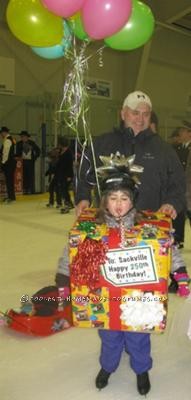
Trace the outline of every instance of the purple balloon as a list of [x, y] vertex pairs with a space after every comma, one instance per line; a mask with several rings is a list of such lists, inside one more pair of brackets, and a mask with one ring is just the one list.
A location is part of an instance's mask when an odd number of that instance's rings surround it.
[[132, 0], [85, 0], [84, 4], [81, 11], [84, 28], [87, 33], [91, 38], [99, 40], [107, 37], [112, 35], [122, 28], [127, 22], [130, 16], [132, 8]]
[[41, 0], [44, 6], [50, 11], [59, 16], [61, 16], [67, 18], [73, 15], [81, 9], [85, 1], [86, 0]]

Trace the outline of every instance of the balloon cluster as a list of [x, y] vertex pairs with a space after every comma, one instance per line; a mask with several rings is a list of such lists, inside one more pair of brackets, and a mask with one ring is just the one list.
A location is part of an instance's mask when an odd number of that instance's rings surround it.
[[83, 41], [104, 40], [104, 44], [112, 49], [125, 51], [135, 49], [145, 44], [151, 38], [154, 28], [154, 17], [150, 8], [139, 0], [10, 0], [8, 4], [6, 16], [9, 28], [14, 35], [21, 41], [30, 46], [35, 53], [44, 58], [51, 59], [63, 57], [72, 44], [72, 35]]

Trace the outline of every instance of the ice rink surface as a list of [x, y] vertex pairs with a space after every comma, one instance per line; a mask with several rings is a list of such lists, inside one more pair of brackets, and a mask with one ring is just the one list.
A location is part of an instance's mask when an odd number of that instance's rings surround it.
[[[46, 337], [40, 337], [20, 334], [1, 324], [0, 329], [0, 352], [1, 356], [0, 371], [0, 400], [82, 400], [86, 399], [97, 400], [135, 400], [141, 398], [136, 389], [136, 377], [129, 365], [128, 355], [124, 352], [119, 368], [110, 378], [109, 385], [101, 391], [96, 390], [94, 381], [100, 367], [99, 363], [100, 341], [96, 330], [71, 328], [65, 331]], [[75, 217], [73, 209], [69, 214], [61, 215], [57, 209], [46, 209], [46, 199], [37, 195], [25, 200], [18, 200], [14, 203], [9, 205], [0, 204], [0, 309], [4, 312], [11, 308], [18, 309], [20, 305], [20, 299], [23, 294], [30, 296], [42, 287], [54, 284], [54, 279], [57, 261], [68, 238], [68, 232], [74, 221]], [[153, 367], [150, 372], [151, 384], [151, 392], [147, 395], [147, 399], [158, 400], [190, 400], [191, 392], [191, 341], [187, 338], [186, 333], [189, 311], [191, 319], [191, 301], [179, 298], [175, 295], [169, 295], [169, 301], [168, 322], [166, 332], [160, 335], [152, 334], [152, 347]], [[182, 252], [191, 275], [191, 229], [187, 221], [185, 247]]]

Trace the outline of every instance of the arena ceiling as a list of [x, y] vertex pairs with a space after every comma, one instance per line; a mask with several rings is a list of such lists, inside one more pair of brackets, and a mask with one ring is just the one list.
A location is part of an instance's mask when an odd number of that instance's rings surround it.
[[169, 0], [146, 0], [145, 3], [149, 5], [153, 12], [156, 20], [157, 24], [165, 27], [172, 30], [176, 30], [186, 35], [191, 35], [191, 4], [190, 0], [173, 0], [175, 1]]

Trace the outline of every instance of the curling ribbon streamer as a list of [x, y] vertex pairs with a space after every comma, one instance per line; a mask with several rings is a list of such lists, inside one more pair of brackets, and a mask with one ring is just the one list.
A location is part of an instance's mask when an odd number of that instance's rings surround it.
[[[88, 90], [85, 79], [88, 68], [88, 61], [93, 55], [86, 56], [85, 51], [90, 41], [84, 41], [78, 52], [75, 38], [74, 36], [72, 49], [68, 51], [66, 55], [72, 64], [71, 69], [66, 79], [63, 89], [63, 97], [57, 114], [59, 115], [63, 114], [65, 123], [74, 133], [81, 149], [81, 162], [79, 168], [79, 175], [81, 168], [81, 164], [84, 158], [84, 156], [89, 163], [89, 167], [86, 174], [87, 178], [91, 168], [90, 161], [84, 152], [89, 142], [92, 151], [93, 165], [94, 166], [96, 182], [87, 182], [94, 185], [97, 184], [99, 193], [99, 183], [96, 168], [95, 156], [91, 134], [87, 122], [86, 116], [89, 109], [89, 97]], [[84, 136], [83, 145], [79, 136], [79, 121], [82, 121]], [[96, 51], [100, 56], [99, 62], [102, 56], [102, 49], [106, 46], [104, 46]], [[76, 178], [77, 180], [77, 173]]]

